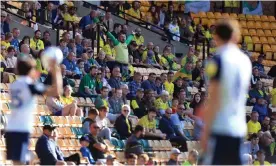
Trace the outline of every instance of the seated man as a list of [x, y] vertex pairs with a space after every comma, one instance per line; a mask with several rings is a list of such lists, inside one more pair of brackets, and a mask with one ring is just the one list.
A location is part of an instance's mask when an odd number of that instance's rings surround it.
[[123, 105], [122, 108], [121, 115], [116, 118], [118, 119], [116, 119], [114, 127], [115, 127], [120, 136], [120, 139], [125, 139], [129, 137], [131, 135], [132, 131], [132, 124], [130, 119], [129, 118], [130, 111], [131, 111], [129, 106], [127, 105]]
[[104, 139], [111, 140], [111, 132], [109, 128], [108, 129], [108, 124], [110, 123], [108, 119], [107, 120], [108, 108], [106, 106], [102, 105], [102, 107], [101, 105], [99, 109], [98, 107], [99, 113], [99, 114], [96, 118], [95, 120], [97, 124], [100, 128], [99, 130], [98, 137], [100, 137]]
[[261, 165], [272, 165], [267, 161], [265, 161], [265, 152], [263, 150], [259, 150], [257, 153], [257, 160], [253, 162], [255, 163], [252, 164], [260, 166]]
[[102, 138], [98, 136], [100, 129], [100, 127], [96, 124], [98, 123], [94, 121], [90, 123], [90, 134], [88, 135], [89, 139], [89, 144], [88, 149], [89, 149], [91, 153], [93, 158], [97, 161], [99, 159], [105, 159], [105, 155], [110, 152], [107, 145], [105, 144], [103, 139]]
[[160, 98], [159, 98], [154, 102], [155, 106], [156, 107], [158, 111], [158, 115], [163, 115], [165, 114], [165, 110], [169, 108], [169, 93], [166, 91], [162, 91]]
[[256, 102], [256, 99], [262, 97], [267, 101], [268, 97], [264, 90], [263, 89], [263, 83], [261, 81], [257, 81], [255, 88], [249, 91], [250, 102], [253, 104], [257, 103]]
[[252, 110], [254, 112], [258, 112], [259, 116], [258, 120], [261, 124], [262, 123], [265, 117], [268, 116], [268, 111], [266, 101], [265, 102], [264, 98], [260, 97], [258, 99], [257, 97], [257, 102], [254, 106]]
[[90, 124], [93, 120], [94, 122], [96, 118], [99, 114], [98, 110], [93, 108], [91, 108], [88, 112], [88, 116], [83, 120], [82, 125], [82, 129], [84, 134], [89, 134], [90, 132]]
[[115, 122], [116, 118], [118, 117], [121, 112], [121, 109], [124, 103], [122, 97], [122, 89], [115, 89], [115, 92], [112, 97], [108, 99], [108, 100], [110, 107], [110, 113], [108, 115], [108, 119], [113, 122]]
[[133, 134], [127, 139], [125, 149], [125, 155], [127, 155], [133, 153], [137, 155], [139, 155], [143, 153], [144, 153], [143, 147], [139, 141], [139, 139], [143, 136], [144, 132], [144, 128], [142, 126], [138, 125], [137, 125], [134, 130]]
[[139, 120], [138, 125], [140, 125], [144, 127], [145, 129], [145, 134], [144, 138], [149, 139], [166, 139], [166, 134], [161, 133], [156, 131], [156, 119], [157, 110], [154, 108], [152, 108], [148, 110], [148, 114], [144, 116]]
[[257, 113], [259, 112], [252, 112], [251, 115], [251, 120], [249, 120], [248, 124], [247, 122], [248, 136], [250, 136], [254, 133], [258, 134], [257, 133], [261, 130], [261, 125], [258, 121], [259, 114]]
[[146, 115], [146, 110], [143, 108], [145, 108], [143, 103], [144, 91], [142, 88], [139, 88], [136, 92], [136, 97], [132, 100], [131, 101], [131, 107], [134, 113], [134, 115], [138, 117], [139, 118], [144, 117], [142, 116]]
[[96, 86], [96, 77], [98, 70], [96, 66], [91, 66], [90, 68], [90, 72], [84, 76], [81, 80], [79, 87], [79, 95], [86, 97], [95, 97], [97, 96], [96, 89], [95, 90]]
[[187, 165], [197, 165], [199, 154], [197, 150], [194, 149], [190, 151], [188, 156], [188, 160], [187, 160], [182, 164], [186, 166]]
[[64, 61], [61, 63], [65, 65], [67, 70], [66, 72], [66, 76], [69, 78], [80, 79], [82, 75], [82, 74], [76, 63], [76, 56], [74, 52], [69, 52], [68, 56], [63, 60]]

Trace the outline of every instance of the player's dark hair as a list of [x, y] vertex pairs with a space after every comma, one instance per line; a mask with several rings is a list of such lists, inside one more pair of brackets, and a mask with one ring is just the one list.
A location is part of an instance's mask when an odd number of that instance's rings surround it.
[[226, 42], [230, 40], [233, 34], [234, 30], [233, 26], [231, 25], [229, 21], [223, 21], [219, 22], [216, 26], [215, 30], [215, 34], [222, 40]]
[[32, 58], [25, 56], [21, 58], [18, 58], [16, 66], [16, 73], [19, 75], [24, 76], [28, 75], [30, 71], [34, 68], [35, 68], [36, 64], [36, 61]]

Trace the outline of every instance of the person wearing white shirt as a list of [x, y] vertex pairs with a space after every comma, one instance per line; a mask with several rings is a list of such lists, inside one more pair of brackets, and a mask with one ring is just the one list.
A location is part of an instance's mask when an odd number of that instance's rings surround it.
[[173, 36], [172, 34], [172, 39], [176, 41], [180, 41], [180, 31], [179, 27], [177, 23], [177, 18], [176, 17], [172, 19], [174, 20], [169, 24], [169, 29], [170, 33], [174, 34]]
[[11, 46], [7, 49], [7, 51], [8, 53], [4, 62], [7, 68], [15, 68], [17, 61], [17, 57], [13, 56], [15, 55], [15, 48]]
[[99, 113], [99, 114], [96, 118], [96, 120], [95, 118], [97, 124], [100, 128], [100, 132], [99, 132], [98, 136], [104, 138], [102, 139], [106, 139], [111, 140], [111, 132], [109, 128], [108, 129], [108, 124], [110, 123], [107, 117], [108, 112], [108, 108], [107, 107], [103, 105], [104, 106], [102, 106], [98, 109]]

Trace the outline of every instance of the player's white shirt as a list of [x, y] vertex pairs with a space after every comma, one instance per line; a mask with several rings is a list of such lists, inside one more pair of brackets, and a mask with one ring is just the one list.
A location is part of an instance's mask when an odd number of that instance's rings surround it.
[[10, 88], [11, 98], [11, 113], [8, 117], [8, 122], [5, 130], [9, 132], [26, 132], [30, 133], [32, 132], [33, 120], [33, 112], [36, 106], [36, 101], [35, 94], [42, 94], [45, 90], [45, 88], [43, 84], [39, 83], [34, 84], [32, 79], [29, 77], [25, 76], [23, 77], [19, 77], [15, 82], [11, 84]]
[[221, 88], [219, 91], [220, 93], [221, 102], [219, 110], [212, 125], [212, 133], [222, 135], [236, 137], [244, 137], [247, 132], [246, 117], [245, 119], [246, 111], [245, 107], [246, 103], [246, 96], [248, 92], [248, 87], [249, 87], [252, 69], [252, 65], [249, 59], [236, 45], [232, 44], [227, 44], [227, 45], [220, 47], [217, 52], [217, 56], [215, 56], [213, 61], [218, 65], [218, 72], [219, 76], [218, 81], [220, 82]]

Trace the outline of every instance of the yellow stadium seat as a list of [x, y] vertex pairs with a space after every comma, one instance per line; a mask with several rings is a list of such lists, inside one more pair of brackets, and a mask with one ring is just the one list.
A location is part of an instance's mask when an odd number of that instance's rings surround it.
[[215, 16], [213, 12], [207, 12], [207, 17], [210, 18], [215, 18]]
[[191, 17], [194, 19], [195, 18], [199, 18], [199, 13], [191, 13]]
[[246, 20], [250, 21], [253, 20], [254, 20], [253, 15], [246, 15]]
[[268, 17], [266, 15], [261, 15], [260, 17], [262, 22], [263, 21], [264, 22], [269, 21]]
[[276, 36], [276, 30], [272, 30], [272, 34], [275, 38]]
[[222, 18], [229, 18], [230, 17], [228, 13], [222, 13]]
[[214, 19], [210, 19], [207, 24], [208, 24], [208, 28], [209, 27], [213, 25], [215, 25], [216, 20]]
[[252, 36], [256, 36], [257, 34], [256, 30], [254, 29], [249, 29], [249, 34]]
[[257, 35], [260, 36], [265, 36], [265, 34], [263, 30], [261, 29], [257, 29]]
[[269, 22], [263, 22], [262, 25], [263, 29], [271, 29], [270, 26]]
[[238, 16], [239, 20], [246, 20], [246, 18], [244, 14], [239, 14]]
[[202, 18], [201, 21], [202, 25], [207, 25], [209, 21], [208, 18]]
[[265, 59], [270, 60], [274, 59], [273, 58], [273, 55], [272, 50], [270, 46], [271, 45], [265, 44], [263, 46], [263, 50], [266, 55]]
[[220, 12], [215, 12], [214, 14], [216, 19], [218, 19], [222, 18], [222, 16]]
[[258, 29], [263, 29], [260, 21], [256, 21], [255, 24], [255, 28]]
[[275, 17], [273, 16], [268, 16], [268, 20], [271, 22], [275, 22]]
[[247, 28], [248, 28], [251, 29], [249, 28], [255, 29], [255, 22], [253, 21], [248, 21], [247, 24]]
[[200, 23], [200, 18], [194, 18], [194, 20], [193, 18], [194, 22], [196, 25]]
[[247, 28], [247, 26], [246, 21], [241, 21], [239, 22], [241, 27], [243, 28]]
[[259, 43], [261, 43], [259, 39], [259, 37], [255, 36], [254, 37], [253, 35], [252, 40], [254, 44]]
[[237, 19], [238, 17], [236, 13], [230, 13], [230, 18], [233, 19]]
[[267, 44], [268, 42], [268, 41], [266, 37], [262, 36], [261, 38], [260, 36], [260, 42], [263, 44]]
[[276, 22], [274, 22], [270, 24], [270, 28], [272, 29], [276, 29]]
[[276, 52], [276, 45], [271, 45], [271, 48], [273, 52]]
[[242, 32], [241, 30], [243, 36], [245, 36], [249, 35], [249, 32], [247, 28], [242, 28]]
[[268, 37], [268, 43], [271, 44], [276, 44], [276, 42], [274, 38], [275, 37]]
[[253, 15], [253, 19], [256, 21], [260, 21], [261, 19], [259, 15]]
[[207, 17], [205, 12], [199, 12], [198, 14], [200, 18], [206, 18]]
[[264, 30], [265, 36], [273, 36], [272, 32], [270, 31], [272, 30], [266, 30], [265, 31]]
[[148, 2], [150, 1], [139, 1], [141, 2], [141, 6], [145, 6], [150, 7], [152, 5]]

